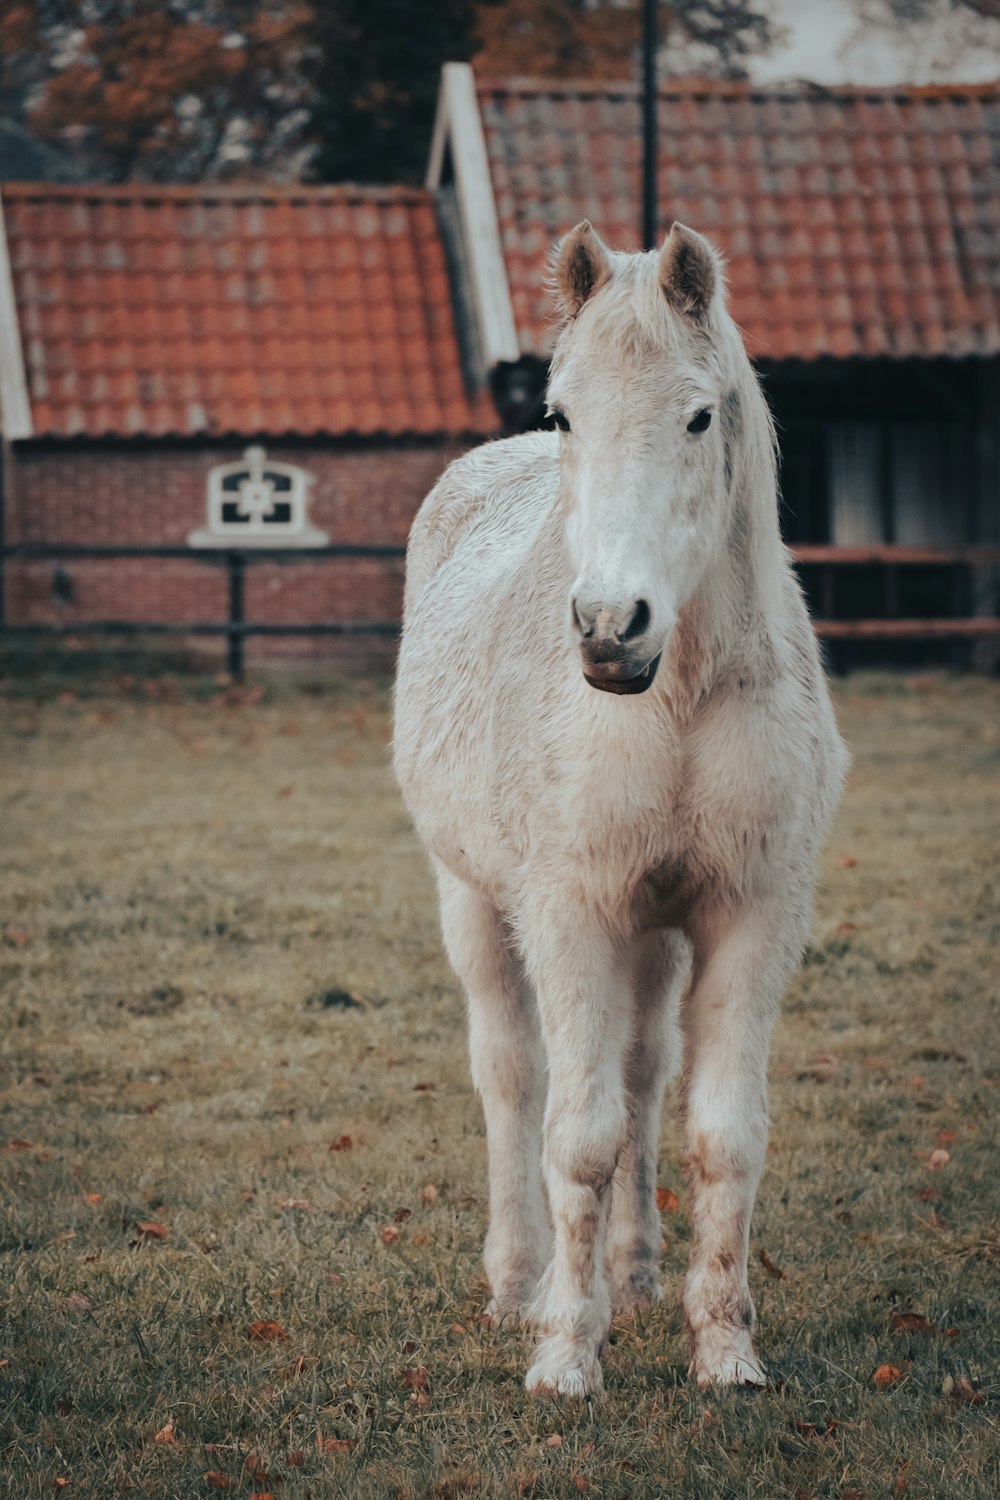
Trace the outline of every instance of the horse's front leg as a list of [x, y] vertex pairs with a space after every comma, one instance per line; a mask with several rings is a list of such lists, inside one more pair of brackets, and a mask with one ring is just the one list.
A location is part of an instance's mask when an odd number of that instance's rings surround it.
[[661, 1223], [656, 1201], [656, 1184], [662, 1098], [666, 1084], [678, 1067], [680, 1048], [678, 1013], [680, 994], [690, 966], [691, 946], [679, 931], [651, 931], [636, 940], [632, 966], [632, 1030], [625, 1061], [625, 1085], [628, 1125], [626, 1142], [614, 1179], [605, 1260], [614, 1313], [623, 1313], [660, 1296]]
[[544, 1166], [554, 1233], [554, 1253], [539, 1291], [534, 1320], [542, 1336], [525, 1383], [529, 1391], [549, 1390], [579, 1397], [602, 1386], [599, 1355], [610, 1324], [611, 1306], [603, 1261], [612, 1178], [627, 1135], [622, 1066], [630, 1032], [629, 976], [612, 939], [598, 930], [593, 920], [567, 896], [556, 902], [537, 902], [520, 923], [525, 955], [535, 980], [548, 1062], [549, 1082], [544, 1131]]
[[693, 1239], [683, 1301], [690, 1337], [691, 1370], [700, 1384], [765, 1384], [766, 1378], [751, 1341], [756, 1316], [748, 1285], [747, 1266], [751, 1214], [765, 1159], [767, 1139], [767, 1068], [771, 1034], [781, 995], [800, 955], [805, 919], [758, 909], [718, 908], [700, 913], [694, 926], [694, 983], [682, 1011], [685, 1049], [684, 1102], [687, 1170]]
[[497, 910], [480, 894], [439, 867], [442, 924], [448, 955], [467, 992], [470, 1058], [474, 1085], [481, 1096], [486, 1123], [489, 1166], [489, 1223], [483, 1259], [493, 1295], [491, 1310], [498, 1317], [525, 1317], [549, 1254], [550, 1233], [544, 1205], [540, 1157], [544, 1092], [542, 1046], [534, 997], [508, 930]]

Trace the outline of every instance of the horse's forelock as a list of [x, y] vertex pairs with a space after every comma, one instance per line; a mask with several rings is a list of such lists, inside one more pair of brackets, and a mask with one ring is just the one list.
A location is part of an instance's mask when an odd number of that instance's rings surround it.
[[616, 352], [626, 363], [637, 363], [664, 354], [680, 358], [701, 354], [710, 358], [716, 344], [724, 344], [723, 327], [724, 316], [694, 324], [670, 306], [659, 278], [658, 253], [618, 253], [612, 254], [612, 275], [573, 320], [567, 321], [557, 345], [552, 367], [553, 375], [559, 369], [573, 339], [582, 335]]

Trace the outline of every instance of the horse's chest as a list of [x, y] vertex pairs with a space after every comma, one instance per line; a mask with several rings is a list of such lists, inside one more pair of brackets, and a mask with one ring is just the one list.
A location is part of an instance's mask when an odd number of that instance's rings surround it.
[[629, 745], [629, 756], [609, 757], [569, 794], [568, 817], [581, 858], [591, 861], [593, 879], [609, 903], [629, 901], [638, 925], [683, 926], [694, 903], [718, 895], [740, 899], [761, 886], [770, 856], [769, 839], [776, 827], [780, 790], [747, 724], [739, 733], [717, 726], [713, 735]]
[[640, 741], [624, 746], [603, 747], [580, 760], [562, 785], [560, 837], [578, 868], [587, 874], [589, 885], [603, 887], [602, 899], [615, 900], [640, 882], [647, 871], [670, 857], [677, 844], [677, 808], [681, 786], [680, 757], [676, 750], [661, 743], [648, 745]]

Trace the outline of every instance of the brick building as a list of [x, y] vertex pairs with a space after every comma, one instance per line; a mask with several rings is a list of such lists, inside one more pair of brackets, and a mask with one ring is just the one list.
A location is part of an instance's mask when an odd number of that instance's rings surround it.
[[[81, 627], [94, 620], [192, 625], [226, 620], [228, 578], [211, 553], [189, 556], [188, 539], [205, 526], [209, 478], [220, 465], [242, 466], [247, 448], [263, 449], [264, 463], [304, 472], [310, 525], [334, 546], [381, 547], [404, 544], [414, 510], [449, 459], [497, 427], [489, 395], [471, 388], [463, 371], [445, 256], [430, 193], [399, 188], [261, 188], [59, 187], [49, 184], [4, 187], [0, 290], [0, 387], [4, 441], [3, 532], [7, 547], [61, 546], [63, 556], [7, 560], [4, 606], [7, 621]], [[393, 621], [401, 608], [402, 563], [398, 557], [316, 557], [295, 553], [295, 561], [258, 561], [245, 570], [245, 618], [266, 623]], [[180, 551], [181, 556], [80, 558], [74, 548], [154, 546]], [[281, 639], [281, 655], [322, 649], [314, 639]], [[280, 646], [252, 640], [249, 658]]]
[[[554, 332], [544, 280], [551, 243], [585, 215], [615, 247], [638, 248], [641, 156], [638, 90], [626, 83], [476, 79], [467, 64], [445, 66], [425, 190], [5, 186], [0, 223], [0, 412], [3, 426], [4, 540], [23, 554], [6, 565], [4, 609], [8, 620], [78, 626], [96, 620], [199, 624], [226, 618], [226, 571], [187, 548], [205, 522], [212, 484], [236, 486], [229, 517], [249, 535], [266, 484], [308, 484], [309, 524], [335, 547], [401, 547], [416, 505], [450, 457], [497, 429], [516, 430], [539, 423]], [[776, 413], [782, 448], [782, 521], [823, 634], [849, 659], [995, 661], [1000, 644], [1000, 87], [782, 89], [697, 81], [666, 84], [659, 97], [659, 200], [663, 231], [675, 216], [712, 236], [727, 258], [731, 305]], [[263, 623], [393, 621], [399, 614], [402, 562], [372, 554], [253, 563], [245, 573], [245, 617]], [[158, 560], [23, 557], [32, 544], [171, 547]], [[255, 641], [254, 652], [329, 649], [330, 642]]]

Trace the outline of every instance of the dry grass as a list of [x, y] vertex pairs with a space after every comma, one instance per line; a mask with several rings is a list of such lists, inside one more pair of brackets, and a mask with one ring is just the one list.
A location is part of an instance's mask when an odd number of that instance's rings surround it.
[[[480, 1112], [467, 1077], [460, 996], [439, 952], [433, 889], [387, 773], [385, 688], [359, 685], [310, 693], [269, 687], [262, 703], [210, 702], [208, 688], [93, 686], [69, 702], [50, 689], [8, 684], [1, 711], [3, 869], [0, 878], [0, 1294], [3, 1312], [0, 1473], [10, 1497], [50, 1496], [60, 1478], [79, 1496], [208, 1496], [212, 1470], [240, 1496], [468, 1496], [735, 1497], [996, 1497], [1000, 1353], [996, 901], [998, 691], [986, 682], [860, 680], [839, 690], [841, 715], [857, 764], [826, 860], [812, 950], [786, 1004], [773, 1058], [773, 1142], [751, 1240], [763, 1353], [778, 1385], [767, 1394], [702, 1393], [686, 1385], [677, 1295], [687, 1244], [683, 1212], [664, 1214], [666, 1299], [658, 1311], [621, 1327], [606, 1357], [607, 1395], [581, 1407], [526, 1399], [524, 1337], [479, 1326], [485, 1153]], [[684, 1198], [675, 1134], [668, 1130], [659, 1180]], [[246, 1333], [253, 1322], [278, 1322], [288, 1339], [261, 1343]], [[891, 1327], [901, 1312], [923, 1313], [937, 1331]], [[886, 1363], [901, 1379], [881, 1390], [872, 1377]], [[138, 1233], [138, 1221], [168, 1226], [163, 1238]], [[943, 1144], [950, 1160], [930, 1172], [927, 1157]]]

